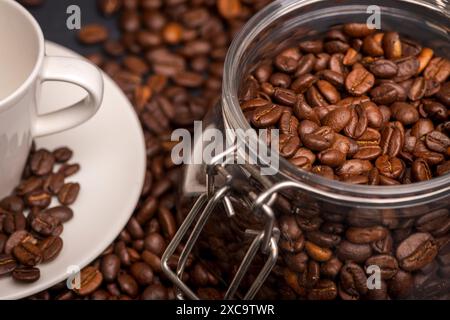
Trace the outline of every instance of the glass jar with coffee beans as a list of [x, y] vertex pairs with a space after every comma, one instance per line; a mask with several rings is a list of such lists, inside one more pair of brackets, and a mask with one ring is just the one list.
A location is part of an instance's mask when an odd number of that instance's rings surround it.
[[[229, 129], [279, 129], [279, 170], [273, 175], [261, 175], [261, 165], [243, 161], [238, 164], [223, 164], [216, 158], [202, 166], [187, 165], [179, 214], [186, 220], [163, 256], [163, 270], [180, 290], [179, 296], [197, 298], [196, 294], [183, 279], [184, 257], [193, 252], [220, 278], [226, 298], [301, 299], [321, 300], [394, 299], [450, 299], [450, 242], [449, 107], [450, 43], [445, 28], [450, 20], [445, 9], [426, 1], [286, 1], [276, 1], [257, 14], [244, 28], [231, 45], [225, 64], [221, 102], [208, 114], [203, 127], [212, 127], [231, 134]], [[256, 154], [257, 138], [250, 137], [247, 145], [227, 149], [225, 154], [244, 161]], [[377, 4], [381, 11], [381, 29], [370, 29], [366, 23], [368, 17], [367, 6]], [[181, 243], [186, 243], [175, 271], [166, 263]]]

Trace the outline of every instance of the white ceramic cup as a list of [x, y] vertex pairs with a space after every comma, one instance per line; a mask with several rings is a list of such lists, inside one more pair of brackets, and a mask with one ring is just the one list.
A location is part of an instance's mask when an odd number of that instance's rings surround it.
[[[66, 130], [85, 122], [97, 112], [103, 97], [103, 80], [100, 70], [89, 62], [74, 58], [46, 56], [43, 33], [38, 24], [28, 11], [15, 1], [11, 0], [0, 0], [0, 198], [10, 193], [20, 180], [31, 146], [33, 138], [51, 134]], [[74, 84], [83, 88], [87, 93], [86, 98], [71, 106], [58, 106], [57, 111], [41, 115], [39, 111], [39, 100], [42, 83], [46, 81], [60, 81]]]

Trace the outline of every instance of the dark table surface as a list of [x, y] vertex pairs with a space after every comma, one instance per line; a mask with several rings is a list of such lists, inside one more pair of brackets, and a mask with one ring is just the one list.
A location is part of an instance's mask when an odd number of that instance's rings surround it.
[[81, 26], [91, 23], [97, 22], [107, 26], [111, 34], [111, 38], [118, 35], [117, 23], [115, 17], [105, 17], [101, 15], [97, 9], [96, 0], [46, 0], [43, 6], [27, 8], [38, 21], [44, 33], [45, 39], [58, 43], [82, 54], [86, 54], [98, 51], [98, 47], [94, 46], [85, 46], [79, 43], [76, 38], [77, 30], [69, 30], [66, 25], [69, 14], [65, 13], [70, 5], [76, 5], [80, 7], [81, 13]]

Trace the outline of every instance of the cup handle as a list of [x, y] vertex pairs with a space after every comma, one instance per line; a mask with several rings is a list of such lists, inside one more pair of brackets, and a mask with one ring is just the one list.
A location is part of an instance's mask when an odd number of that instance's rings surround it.
[[40, 82], [51, 81], [57, 81], [71, 83], [81, 87], [89, 94], [82, 100], [70, 106], [63, 107], [59, 110], [43, 115], [38, 115], [34, 125], [33, 136], [38, 137], [56, 133], [75, 127], [88, 120], [96, 113], [100, 106], [103, 98], [103, 91], [104, 87], [102, 74], [98, 68], [90, 63], [76, 58], [64, 57], [46, 56], [44, 59]]

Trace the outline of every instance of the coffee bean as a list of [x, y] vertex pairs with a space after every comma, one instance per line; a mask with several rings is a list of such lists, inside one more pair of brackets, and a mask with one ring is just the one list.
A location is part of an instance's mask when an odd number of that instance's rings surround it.
[[38, 246], [42, 253], [43, 261], [44, 262], [52, 261], [53, 260], [59, 255], [62, 250], [63, 244], [63, 240], [58, 236], [49, 236], [39, 242]]
[[73, 155], [73, 154], [72, 150], [67, 147], [61, 147], [59, 148], [54, 150], [52, 153], [55, 158], [55, 161], [59, 163], [65, 163], [71, 159]]
[[311, 300], [334, 300], [337, 296], [337, 290], [338, 292], [336, 285], [333, 281], [325, 279], [321, 279], [323, 280], [319, 280], [315, 287], [309, 291], [308, 295], [308, 299]]
[[48, 215], [54, 218], [61, 223], [64, 223], [72, 219], [74, 214], [72, 210], [68, 207], [64, 206], [57, 206], [46, 210], [41, 213], [44, 215]]
[[381, 272], [381, 278], [384, 280], [390, 279], [395, 276], [399, 269], [397, 261], [393, 256], [387, 255], [375, 255], [366, 260], [365, 264], [366, 268], [366, 269], [371, 266], [376, 266], [380, 268]]
[[73, 290], [80, 296], [86, 296], [92, 293], [97, 290], [97, 289], [101, 284], [103, 279], [102, 275], [100, 271], [94, 267], [89, 266], [81, 270], [80, 277], [80, 286], [78, 289], [75, 285]]
[[368, 91], [372, 88], [375, 82], [374, 75], [369, 72], [364, 68], [358, 68], [350, 72], [345, 81], [345, 85], [348, 92], [353, 95], [357, 96], [362, 95]]
[[387, 58], [389, 59], [393, 59], [400, 58], [402, 55], [402, 45], [399, 34], [396, 32], [386, 32], [383, 38], [383, 46], [384, 52]]
[[153, 281], [154, 275], [152, 270], [150, 266], [143, 262], [137, 262], [132, 265], [131, 264], [130, 270], [131, 274], [136, 280], [139, 284], [140, 285], [150, 285]]
[[434, 57], [428, 64], [423, 73], [424, 77], [427, 79], [432, 79], [440, 83], [444, 82], [448, 77], [450, 74], [450, 61], [444, 58], [440, 57]]
[[60, 167], [59, 171], [63, 173], [66, 178], [75, 174], [80, 170], [80, 165], [78, 164], [65, 164]]
[[424, 267], [433, 261], [437, 254], [438, 248], [435, 241], [431, 235], [427, 233], [416, 233], [401, 242], [397, 248], [396, 252], [396, 256], [399, 261], [399, 265], [406, 271], [413, 271], [418, 270]]
[[404, 143], [404, 128], [401, 122], [395, 121], [397, 122], [392, 122], [388, 124], [383, 128], [381, 132], [381, 136], [380, 147], [382, 148], [383, 154], [393, 157], [397, 156], [403, 147]]
[[80, 30], [78, 33], [78, 40], [84, 44], [94, 44], [104, 42], [108, 37], [108, 31], [103, 25], [97, 24], [91, 24], [87, 25], [84, 25]]
[[282, 113], [282, 109], [277, 105], [270, 105], [268, 106], [264, 106], [260, 107], [255, 110], [253, 115], [252, 122], [255, 126], [263, 128], [266, 127], [273, 125], [277, 123], [281, 117]]
[[427, 146], [430, 150], [446, 154], [448, 151], [449, 146], [450, 148], [450, 139], [446, 134], [436, 131], [430, 131], [426, 136], [425, 142]]
[[30, 162], [30, 166], [32, 171], [35, 175], [42, 176], [44, 176], [50, 173], [52, 169], [55, 162], [55, 158], [49, 151], [42, 149], [32, 155]]
[[337, 255], [340, 260], [345, 261], [351, 260], [356, 262], [361, 263], [368, 259], [372, 254], [372, 250], [370, 245], [364, 244], [354, 244], [348, 241], [343, 240], [338, 246], [337, 249]]
[[168, 294], [167, 290], [163, 285], [159, 284], [153, 284], [149, 286], [143, 291], [141, 298], [143, 300], [165, 300], [168, 298]]
[[413, 277], [411, 274], [400, 269], [395, 275], [389, 282], [389, 293], [391, 297], [398, 298], [405, 298], [409, 296], [413, 289], [414, 283]]
[[121, 290], [125, 293], [131, 297], [136, 297], [138, 293], [139, 288], [137, 282], [129, 275], [125, 273], [121, 272], [120, 272], [117, 279]]
[[369, 244], [373, 242], [379, 241], [383, 239], [387, 236], [388, 232], [385, 228], [376, 226], [377, 227], [370, 227], [362, 228], [352, 227], [347, 230], [346, 234], [346, 238], [353, 243], [358, 244]]
[[330, 259], [332, 255], [332, 251], [327, 248], [320, 247], [313, 243], [308, 241], [306, 241], [305, 246], [305, 248], [309, 256], [316, 261], [320, 262], [324, 262], [329, 260]]
[[51, 235], [55, 230], [56, 228], [60, 223], [60, 221], [56, 218], [48, 214], [44, 213], [38, 213], [32, 220], [31, 224], [31, 228], [36, 232], [42, 235], [47, 236]]
[[391, 107], [393, 117], [404, 125], [410, 125], [416, 123], [419, 119], [419, 114], [416, 108], [415, 109], [412, 105], [402, 102], [395, 102]]
[[338, 259], [334, 257], [329, 260], [321, 265], [321, 269], [320, 270], [321, 274], [327, 277], [334, 278], [338, 275], [343, 265], [342, 262]]
[[359, 299], [366, 294], [368, 290], [367, 283], [367, 278], [363, 269], [358, 265], [352, 262], [350, 262], [342, 267], [342, 270], [340, 274], [340, 287], [339, 294], [342, 299], [347, 300]]
[[0, 254], [0, 275], [2, 276], [11, 273], [17, 267], [17, 263], [15, 259], [10, 255], [6, 254]]
[[367, 24], [363, 23], [348, 23], [343, 26], [343, 31], [348, 35], [351, 37], [358, 38], [366, 37], [374, 32], [374, 30], [369, 28]]
[[413, 180], [418, 182], [423, 181], [430, 180], [432, 177], [431, 171], [429, 167], [427, 162], [423, 159], [418, 158], [414, 161], [411, 168], [411, 173]]
[[305, 146], [312, 150], [317, 151], [321, 151], [326, 149], [330, 147], [333, 141], [335, 136], [334, 132], [331, 128], [327, 126], [323, 126], [315, 130], [311, 133], [305, 134], [303, 138], [303, 142]]
[[35, 207], [42, 208], [42, 209], [46, 208], [50, 205], [51, 201], [51, 196], [49, 192], [37, 190], [27, 194], [25, 197], [25, 202], [31, 207]]
[[68, 183], [63, 186], [58, 194], [58, 198], [59, 202], [63, 205], [69, 205], [73, 204], [76, 200], [78, 196], [80, 189], [80, 185], [77, 183]]
[[12, 251], [15, 258], [23, 265], [32, 267], [38, 265], [42, 260], [42, 253], [40, 249], [35, 245], [29, 242], [23, 242], [14, 247], [13, 251]]
[[17, 267], [12, 273], [12, 277], [16, 280], [22, 282], [30, 283], [39, 280], [40, 276], [40, 271], [38, 268], [30, 267]]
[[380, 59], [375, 61], [371, 64], [369, 68], [372, 73], [376, 76], [380, 78], [391, 78], [396, 76], [398, 71], [398, 66], [393, 62], [389, 60], [384, 59]]

